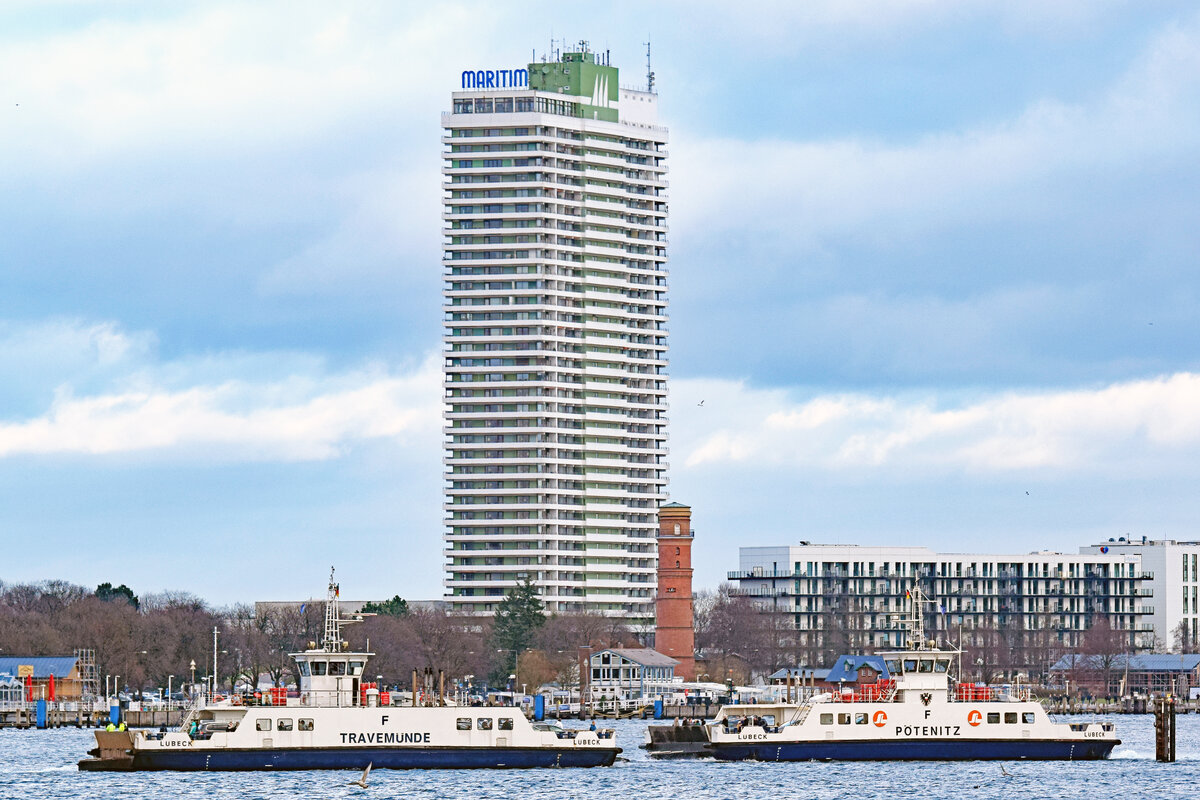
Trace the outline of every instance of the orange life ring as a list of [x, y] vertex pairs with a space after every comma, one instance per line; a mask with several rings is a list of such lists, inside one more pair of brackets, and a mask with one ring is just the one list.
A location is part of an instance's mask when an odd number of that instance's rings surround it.
[[212, 698], [213, 702], [223, 702], [225, 698], [223, 695], [218, 694], [214, 694]]
[[243, 701], [241, 695], [233, 695], [231, 700], [232, 705], [238, 706], [242, 705]]

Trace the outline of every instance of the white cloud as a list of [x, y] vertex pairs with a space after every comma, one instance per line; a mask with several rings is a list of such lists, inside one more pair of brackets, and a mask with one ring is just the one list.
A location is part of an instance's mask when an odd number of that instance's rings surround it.
[[947, 130], [909, 142], [874, 141], [860, 138], [807, 142], [780, 140], [688, 139], [685, 131], [673, 142], [673, 228], [680, 238], [770, 237], [801, 247], [816, 248], [824, 238], [852, 233], [861, 237], [922, 236], [963, 221], [1051, 218], [1072, 212], [1064, 198], [1088, 197], [1100, 184], [1159, 159], [1193, 159], [1200, 146], [1200, 22], [1194, 17], [1188, 24], [1169, 27], [1156, 38], [1107, 93], [1088, 103], [1072, 104], [1043, 98], [1014, 119], [961, 131]]
[[1166, 377], [1113, 384], [1104, 388], [998, 394], [955, 405], [937, 399], [851, 394], [820, 396], [796, 403], [782, 390], [754, 390], [742, 383], [721, 381], [679, 382], [674, 394], [712, 397], [702, 407], [686, 402], [676, 408], [674, 449], [687, 469], [778, 466], [819, 470], [933, 471], [958, 470], [1001, 473], [1034, 470], [1086, 473], [1134, 469], [1170, 471], [1182, 460], [1194, 460], [1200, 453], [1200, 374], [1181, 373]]
[[[376, 365], [329, 375], [320, 361], [288, 353], [232, 353], [174, 362], [156, 363], [149, 350], [150, 334], [127, 334], [111, 323], [91, 324], [77, 323], [37, 323], [24, 329], [10, 324], [7, 337], [0, 337], [0, 367], [9, 368], [2, 358], [49, 331], [56, 343], [40, 342], [44, 367], [61, 381], [49, 408], [35, 417], [0, 420], [0, 459], [17, 455], [149, 453], [157, 457], [229, 461], [289, 461], [330, 459], [361, 441], [386, 438], [431, 443], [436, 441], [441, 411], [440, 360], [432, 355], [417, 368], [401, 374]], [[76, 387], [94, 380], [98, 365], [106, 367], [102, 388], [80, 392]]]

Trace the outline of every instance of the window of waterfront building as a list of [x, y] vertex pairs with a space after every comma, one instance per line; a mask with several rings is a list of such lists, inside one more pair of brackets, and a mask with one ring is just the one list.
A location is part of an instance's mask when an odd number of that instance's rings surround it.
[[499, 718], [497, 728], [502, 731], [509, 731], [513, 730], [514, 724], [513, 718]]
[[1000, 720], [1000, 714], [997, 712], [991, 712], [987, 714], [987, 724], [999, 724]]
[[1018, 721], [1018, 714], [1015, 712], [1006, 712], [1004, 715], [1004, 720], [1006, 724], [1016, 724]]
[[280, 731], [291, 731], [293, 728], [293, 721], [289, 718], [279, 718], [276, 723], [276, 729]]
[[256, 727], [257, 731], [272, 731], [272, 720], [268, 718], [260, 718], [256, 720]]
[[468, 731], [472, 729], [471, 718], [457, 718], [456, 725], [456, 729], [462, 731]]
[[327, 674], [327, 662], [323, 661], [315, 661], [311, 663], [312, 675], [317, 676], [323, 676]]
[[838, 724], [845, 725], [851, 724], [851, 715], [848, 713], [842, 713], [838, 715]]
[[1022, 722], [1025, 724], [1034, 724], [1036, 720], [1036, 716], [1034, 712], [1024, 712], [1022, 715]]
[[820, 724], [825, 725], [830, 725], [834, 724], [834, 715], [831, 713], [824, 713], [820, 715]]
[[493, 722], [492, 718], [479, 718], [477, 721], [477, 729], [482, 730], [491, 730], [493, 726]]
[[314, 727], [313, 719], [309, 718], [300, 718], [298, 722], [298, 731], [312, 731]]

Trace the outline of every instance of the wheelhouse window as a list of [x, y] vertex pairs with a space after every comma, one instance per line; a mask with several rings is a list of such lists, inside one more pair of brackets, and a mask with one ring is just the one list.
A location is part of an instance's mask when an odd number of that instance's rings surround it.
[[268, 718], [260, 718], [256, 720], [256, 731], [272, 731], [272, 720]]
[[329, 664], [329, 676], [342, 676], [347, 674], [346, 669], [346, 662], [342, 661], [331, 661]]
[[918, 671], [921, 673], [929, 673], [933, 672], [933, 659], [921, 659], [919, 663], [919, 667]]
[[362, 674], [365, 662], [361, 661], [349, 661], [350, 673], [353, 676], [359, 676]]
[[950, 663], [949, 659], [937, 659], [935, 666], [935, 672], [940, 673], [944, 673], [948, 672], [949, 667]]
[[314, 721], [310, 718], [300, 718], [298, 721], [298, 731], [312, 731], [314, 727]]
[[276, 722], [276, 729], [279, 731], [291, 731], [293, 728], [293, 720], [289, 718], [279, 718]]
[[303, 677], [309, 677], [310, 671], [308, 662], [300, 661], [298, 664], [300, 675]]
[[903, 663], [903, 671], [906, 673], [915, 673], [917, 670], [917, 659], [905, 659]]
[[888, 672], [893, 675], [901, 674], [901, 662], [897, 659], [892, 659], [885, 662]]

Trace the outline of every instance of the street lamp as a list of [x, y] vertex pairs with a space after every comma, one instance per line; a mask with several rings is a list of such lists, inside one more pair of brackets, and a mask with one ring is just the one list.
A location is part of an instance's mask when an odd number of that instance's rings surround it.
[[166, 706], [168, 713], [171, 708], [172, 688], [173, 675], [169, 675], [168, 678], [167, 697], [167, 701]]

